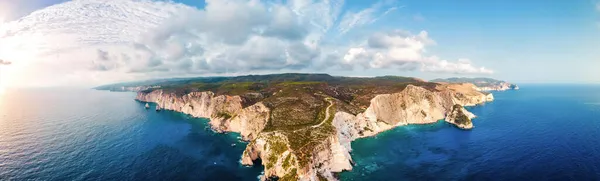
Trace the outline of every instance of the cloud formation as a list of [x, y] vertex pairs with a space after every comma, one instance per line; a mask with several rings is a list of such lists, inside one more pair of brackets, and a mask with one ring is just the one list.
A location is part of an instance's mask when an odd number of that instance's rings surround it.
[[426, 46], [431, 46], [437, 43], [429, 37], [428, 32], [422, 31], [415, 35], [409, 32], [400, 30], [391, 31], [391, 32], [375, 33], [369, 37], [366, 44], [362, 46], [350, 48], [343, 57], [343, 63], [348, 67], [359, 65], [365, 68], [387, 68], [391, 67], [403, 70], [414, 70], [418, 69], [427, 72], [463, 74], [492, 74], [494, 71], [481, 67], [476, 67], [467, 59], [461, 59], [455, 62], [451, 62], [446, 60], [442, 60], [435, 56], [427, 56]]
[[[371, 69], [386, 68], [451, 73], [487, 74], [492, 72], [488, 69], [476, 67], [467, 61], [448, 62], [427, 54], [426, 47], [436, 45], [425, 30], [415, 35], [405, 31], [374, 32], [366, 39], [352, 41], [365, 43], [357, 45], [344, 41], [332, 43], [329, 34], [343, 34], [366, 25], [398, 9], [394, 1], [380, 1], [366, 9], [355, 12], [343, 12], [344, 0], [292, 0], [286, 3], [266, 2], [255, 0], [206, 0], [206, 7], [200, 9], [177, 3], [157, 1], [129, 1], [84, 0], [68, 2], [41, 9], [17, 21], [10, 22], [0, 27], [0, 57], [9, 57], [14, 60], [35, 62], [31, 70], [45, 77], [69, 77], [63, 81], [101, 82], [170, 76], [203, 75], [226, 73], [244, 73], [358, 68]], [[60, 67], [55, 70], [46, 67]]]
[[395, 1], [385, 0], [387, 1], [381, 1], [374, 3], [371, 7], [355, 12], [350, 11], [345, 13], [340, 21], [338, 28], [341, 35], [342, 35], [355, 28], [369, 24], [373, 23], [382, 17], [388, 14], [393, 11], [397, 10], [399, 8], [395, 5]]
[[484, 67], [476, 67], [472, 65], [470, 59], [460, 59], [455, 62], [450, 62], [446, 60], [441, 60], [437, 57], [431, 57], [421, 65], [421, 71], [430, 72], [444, 73], [459, 74], [493, 74], [494, 72], [493, 70], [487, 69]]

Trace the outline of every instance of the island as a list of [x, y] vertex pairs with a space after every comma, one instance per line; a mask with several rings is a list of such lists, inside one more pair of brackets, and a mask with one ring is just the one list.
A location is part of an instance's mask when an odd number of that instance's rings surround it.
[[141, 90], [137, 93], [136, 100], [146, 103], [155, 103], [160, 109], [181, 112], [195, 117], [210, 118], [209, 124], [215, 132], [239, 132], [243, 140], [249, 143], [240, 158], [243, 165], [254, 165], [259, 158], [265, 170], [261, 180], [276, 178], [280, 180], [337, 180], [333, 173], [352, 170], [351, 143], [355, 139], [372, 136], [395, 127], [411, 124], [429, 124], [443, 120], [461, 129], [472, 129], [474, 116], [464, 106], [473, 106], [494, 100], [492, 93], [479, 91], [473, 83], [442, 83], [430, 82], [415, 78], [395, 76], [371, 77], [343, 77], [324, 74], [273, 74], [271, 75], [253, 75], [233, 77], [217, 77], [178, 79], [170, 81], [159, 81], [152, 85], [144, 84], [137, 88], [134, 84], [98, 87], [104, 90]]
[[445, 79], [437, 79], [431, 80], [431, 82], [446, 83], [470, 83], [476, 86], [475, 88], [480, 91], [497, 91], [514, 90], [518, 90], [519, 88], [516, 84], [512, 84], [505, 81], [497, 80], [489, 78], [449, 78]]

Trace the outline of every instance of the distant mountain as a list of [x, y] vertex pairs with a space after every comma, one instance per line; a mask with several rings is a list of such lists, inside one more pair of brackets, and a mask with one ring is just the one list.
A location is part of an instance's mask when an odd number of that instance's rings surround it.
[[128, 91], [135, 92], [160, 88], [184, 87], [188, 87], [193, 84], [211, 85], [215, 88], [222, 84], [229, 83], [239, 83], [252, 82], [265, 83], [288, 82], [313, 82], [342, 83], [354, 83], [383, 82], [394, 83], [401, 82], [405, 83], [410, 82], [418, 83], [427, 82], [417, 78], [397, 76], [386, 76], [370, 78], [337, 77], [326, 74], [314, 74], [292, 73], [286, 73], [282, 74], [250, 75], [231, 77], [203, 77], [181, 78], [159, 79], [133, 82], [119, 83], [100, 86], [93, 89], [121, 92], [126, 92]]
[[512, 84], [505, 81], [498, 80], [489, 78], [448, 78], [446, 79], [437, 79], [431, 80], [431, 82], [446, 83], [470, 83], [475, 85], [479, 91], [497, 91], [512, 90], [516, 90], [520, 88], [515, 84]]
[[185, 84], [196, 82], [201, 82], [205, 83], [218, 82], [228, 79], [227, 77], [194, 77], [190, 78], [179, 78], [157, 79], [131, 82], [119, 83], [104, 85], [93, 88], [99, 90], [105, 90], [119, 92], [135, 92], [164, 87], [165, 86], [169, 86]]

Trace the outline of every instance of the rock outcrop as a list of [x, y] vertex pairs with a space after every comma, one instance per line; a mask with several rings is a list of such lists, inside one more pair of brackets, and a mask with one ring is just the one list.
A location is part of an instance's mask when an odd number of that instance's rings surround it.
[[197, 117], [209, 118], [211, 127], [217, 132], [231, 131], [241, 133], [243, 140], [250, 141], [241, 158], [242, 165], [252, 165], [254, 160], [261, 159], [265, 169], [262, 179], [276, 177], [282, 180], [336, 180], [333, 173], [352, 169], [351, 142], [356, 139], [375, 135], [381, 132], [399, 126], [410, 124], [428, 124], [443, 120], [455, 125], [460, 128], [469, 129], [473, 127], [471, 120], [474, 116], [462, 106], [472, 106], [493, 100], [492, 94], [480, 92], [474, 89], [472, 84], [441, 84], [433, 89], [410, 85], [401, 91], [393, 94], [380, 94], [371, 99], [369, 107], [362, 112], [355, 115], [342, 111], [331, 112], [333, 117], [328, 124], [320, 124], [290, 131], [300, 135], [305, 134], [316, 134], [309, 131], [317, 126], [332, 126], [331, 132], [319, 132], [320, 135], [310, 135], [320, 139], [316, 142], [306, 143], [315, 145], [308, 153], [299, 151], [293, 144], [288, 132], [280, 130], [270, 131], [264, 131], [265, 127], [269, 123], [271, 111], [261, 101], [244, 108], [240, 96], [216, 95], [211, 92], [193, 92], [183, 95], [155, 90], [151, 92], [139, 92], [136, 99], [140, 101], [157, 103], [160, 108], [185, 113]]
[[446, 121], [455, 125], [460, 128], [465, 129], [472, 129], [473, 125], [471, 119], [475, 117], [472, 113], [468, 112], [464, 107], [459, 104], [457, 104], [452, 107], [452, 109], [448, 114], [445, 120]]
[[505, 82], [501, 82], [501, 83], [490, 85], [478, 86], [475, 88], [479, 91], [499, 91], [514, 90], [518, 90], [519, 88], [516, 84], [512, 84]]

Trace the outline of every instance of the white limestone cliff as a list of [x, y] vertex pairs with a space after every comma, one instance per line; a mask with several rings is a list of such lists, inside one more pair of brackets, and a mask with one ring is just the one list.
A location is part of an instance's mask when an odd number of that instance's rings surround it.
[[519, 87], [515, 84], [511, 84], [506, 82], [502, 82], [497, 84], [485, 86], [480, 86], [476, 87], [476, 90], [481, 91], [498, 91], [515, 90], [519, 90]]
[[194, 92], [183, 95], [177, 95], [173, 93], [165, 93], [161, 90], [156, 90], [148, 93], [140, 92], [136, 97], [139, 101], [156, 103], [163, 109], [181, 112], [197, 117], [210, 118], [210, 124], [214, 130], [219, 132], [230, 131], [241, 133], [243, 140], [250, 141], [242, 156], [241, 161], [243, 165], [253, 165], [253, 160], [261, 159], [265, 169], [263, 180], [272, 177], [277, 177], [283, 180], [294, 178], [301, 180], [336, 180], [332, 173], [352, 169], [351, 142], [356, 139], [364, 137], [372, 136], [395, 127], [410, 124], [428, 124], [443, 120], [464, 129], [472, 128], [472, 124], [460, 124], [456, 121], [457, 115], [466, 115], [470, 119], [475, 116], [462, 107], [471, 106], [494, 100], [492, 94], [477, 91], [469, 84], [448, 84], [439, 86], [434, 90], [410, 85], [399, 93], [377, 95], [371, 100], [370, 105], [365, 111], [356, 115], [340, 111], [336, 112], [332, 124], [335, 128], [335, 133], [326, 137], [316, 146], [306, 164], [301, 164], [299, 156], [294, 150], [290, 149], [288, 138], [280, 132], [262, 132], [269, 119], [270, 110], [260, 102], [250, 106], [243, 108], [242, 99], [238, 96], [215, 95], [211, 92]]
[[139, 92], [136, 99], [143, 102], [152, 102], [162, 109], [175, 111], [187, 114], [196, 117], [209, 118], [211, 127], [218, 132], [238, 132], [242, 135], [242, 139], [247, 141], [252, 140], [263, 130], [267, 122], [269, 111], [261, 102], [242, 109], [242, 99], [238, 96], [230, 96], [222, 95], [216, 96], [211, 92], [193, 92], [183, 95], [177, 95], [174, 93], [165, 93], [161, 90], [156, 90], [149, 93]]

